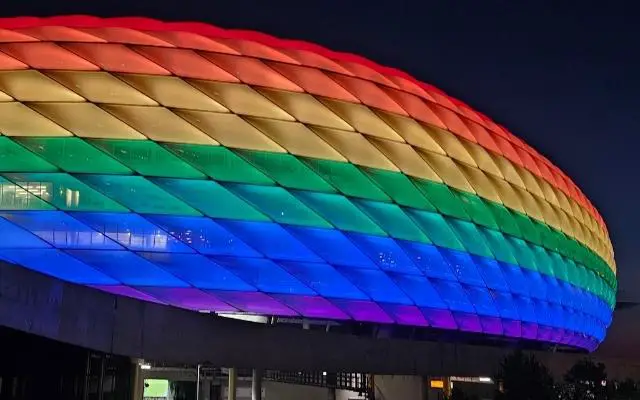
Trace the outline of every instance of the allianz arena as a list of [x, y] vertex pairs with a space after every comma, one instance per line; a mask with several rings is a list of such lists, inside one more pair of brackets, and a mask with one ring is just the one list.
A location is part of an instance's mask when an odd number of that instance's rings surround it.
[[254, 32], [225, 30], [200, 23], [167, 23], [141, 18], [102, 19], [84, 16], [0, 19], [0, 259], [62, 280], [121, 295], [193, 310], [227, 314], [237, 313], [417, 327], [437, 331], [460, 331], [507, 341], [540, 342], [593, 351], [604, 338], [611, 321], [617, 285], [613, 249], [602, 217], [576, 185], [556, 166], [502, 126], [441, 91], [406, 74], [353, 55], [334, 52], [309, 43], [278, 39]]

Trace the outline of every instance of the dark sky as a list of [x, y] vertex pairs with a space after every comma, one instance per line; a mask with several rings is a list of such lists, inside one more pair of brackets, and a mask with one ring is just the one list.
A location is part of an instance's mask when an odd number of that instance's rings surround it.
[[640, 270], [635, 259], [636, 245], [635, 228], [640, 222], [636, 199], [639, 192], [636, 181], [640, 127], [640, 26], [638, 22], [640, 11], [633, 1], [618, 1], [446, 0], [381, 1], [377, 0], [181, 0], [177, 1], [125, 0], [4, 0], [0, 12], [3, 16], [83, 13], [101, 16], [145, 16], [168, 20], [197, 20], [228, 28], [254, 29], [282, 37], [312, 41], [334, 49], [352, 52], [405, 71], [448, 92], [505, 125], [551, 159], [571, 176], [603, 214], [611, 231], [622, 277], [623, 297], [640, 297], [629, 283], [640, 283]]

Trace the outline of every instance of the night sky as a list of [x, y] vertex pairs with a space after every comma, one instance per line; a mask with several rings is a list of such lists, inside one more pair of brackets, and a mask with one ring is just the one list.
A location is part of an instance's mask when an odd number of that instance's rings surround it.
[[640, 27], [637, 22], [640, 11], [633, 8], [633, 2], [557, 1], [431, 0], [398, 1], [362, 0], [188, 0], [170, 1], [130, 0], [3, 0], [1, 16], [73, 14], [81, 13], [102, 16], [145, 16], [168, 20], [196, 20], [228, 28], [254, 29], [282, 37], [312, 41], [333, 49], [356, 53], [383, 64], [407, 71], [416, 77], [437, 86], [503, 124], [557, 164], [574, 179], [605, 217], [612, 235], [621, 277], [621, 299], [640, 301], [640, 293], [629, 284], [640, 283], [640, 271], [635, 259], [637, 250], [635, 226], [640, 225], [640, 215], [636, 201], [639, 190], [636, 181], [640, 127], [640, 76]]

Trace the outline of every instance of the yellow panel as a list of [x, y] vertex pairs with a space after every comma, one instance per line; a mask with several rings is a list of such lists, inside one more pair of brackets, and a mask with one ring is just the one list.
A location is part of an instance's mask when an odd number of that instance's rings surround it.
[[272, 89], [258, 88], [257, 90], [262, 94], [287, 112], [300, 122], [348, 131], [354, 131], [352, 127], [321, 103], [314, 96], [304, 93], [295, 93]]
[[12, 97], [3, 92], [0, 92], [0, 102], [10, 102], [14, 100]]
[[574, 216], [572, 207], [571, 206], [566, 195], [560, 190], [554, 188], [555, 193], [558, 200], [561, 208], [569, 215], [573, 217]]
[[465, 140], [460, 140], [460, 142], [465, 148], [474, 160], [480, 169], [497, 177], [505, 179], [502, 173], [498, 167], [495, 163], [493, 159], [485, 149], [481, 146], [475, 143]]
[[428, 134], [441, 146], [450, 157], [471, 166], [478, 167], [476, 162], [454, 134], [436, 127], [423, 124], [423, 126]]
[[577, 235], [581, 233], [581, 224], [577, 222], [578, 221], [573, 218], [569, 218], [569, 222], [571, 225], [573, 233]]
[[291, 153], [298, 156], [308, 157], [346, 162], [348, 160], [303, 124], [296, 122], [292, 122], [260, 118], [246, 117], [247, 121], [260, 130]]
[[62, 85], [36, 70], [30, 69], [29, 70], [9, 71], [0, 71], [0, 90], [1, 90], [19, 101], [30, 102], [38, 101], [81, 102], [85, 101], [85, 99]]
[[579, 222], [584, 223], [584, 219], [581, 207], [578, 204], [573, 198], [569, 198], [569, 201], [571, 205], [573, 212], [574, 216]]
[[561, 230], [559, 219], [552, 207], [545, 200], [540, 198], [534, 197], [536, 200], [542, 212], [544, 217], [544, 221], [549, 225], [556, 229]]
[[484, 172], [477, 168], [460, 163], [458, 166], [474, 189], [477, 194], [481, 197], [492, 201], [498, 203], [502, 204], [502, 200], [499, 195], [493, 183], [492, 183]]
[[513, 168], [517, 172], [525, 186], [526, 190], [535, 195], [543, 198], [545, 197], [541, 187], [540, 188], [539, 183], [532, 173], [518, 165], [512, 163]]
[[501, 171], [503, 176], [506, 181], [522, 188], [526, 190], [526, 186], [522, 179], [515, 169], [512, 163], [507, 159], [501, 156], [489, 153], [492, 158]]
[[290, 115], [250, 87], [246, 85], [242, 84], [197, 80], [192, 79], [187, 81], [198, 89], [202, 91], [233, 112], [239, 114], [257, 117], [271, 118], [276, 119], [294, 121], [295, 119]]
[[172, 110], [179, 116], [183, 118], [213, 138], [224, 146], [246, 149], [284, 153], [287, 150], [284, 149], [260, 131], [237, 115], [233, 114], [183, 110]]
[[103, 108], [135, 129], [147, 137], [153, 140], [164, 142], [196, 144], [208, 144], [213, 145], [218, 144], [212, 138], [185, 121], [164, 107], [104, 105]]
[[352, 103], [336, 100], [319, 98], [319, 100], [326, 106], [358, 131], [365, 134], [404, 143], [404, 139], [365, 105]]
[[578, 241], [584, 241], [584, 236], [582, 228], [576, 231], [573, 226], [570, 222], [568, 216], [561, 209], [553, 207], [559, 218], [562, 231], [568, 236], [577, 238]]
[[404, 140], [413, 146], [421, 148], [425, 150], [444, 155], [446, 154], [440, 145], [429, 135], [425, 131], [421, 125], [413, 119], [379, 110], [375, 110], [375, 113], [393, 129], [402, 136]]
[[395, 165], [405, 174], [420, 178], [438, 182], [443, 182], [436, 173], [414, 149], [414, 148], [407, 144], [389, 140], [370, 137], [366, 138], [376, 147]]
[[5, 103], [0, 103], [0, 115], [3, 115], [0, 119], [0, 133], [9, 136], [47, 136], [56, 137], [73, 136], [70, 132], [53, 122], [37, 112], [22, 104], [17, 102], [7, 102]]
[[465, 176], [458, 167], [458, 165], [449, 157], [438, 154], [425, 151], [418, 149], [418, 152], [422, 158], [426, 161], [447, 185], [466, 192], [475, 193], [475, 191], [472, 186], [467, 180]]
[[551, 186], [547, 181], [543, 179], [537, 178], [538, 181], [542, 190], [544, 198], [552, 204], [559, 207], [560, 203], [554, 191]]
[[531, 217], [538, 220], [543, 220], [543, 216], [542, 212], [538, 206], [531, 193], [523, 189], [516, 186], [512, 186], [513, 190], [518, 194], [525, 209], [525, 213]]
[[399, 171], [398, 167], [396, 166], [359, 133], [344, 131], [320, 127], [310, 127], [314, 132], [323, 139], [344, 156], [351, 162], [358, 165], [394, 171]]
[[507, 207], [520, 212], [525, 213], [524, 207], [519, 197], [514, 190], [512, 186], [505, 181], [501, 179], [488, 174], [487, 178], [492, 182], [499, 194], [503, 204]]
[[146, 139], [138, 132], [92, 103], [31, 103], [30, 106], [40, 113], [76, 135], [81, 137], [92, 138], [135, 139]]
[[146, 96], [109, 73], [105, 72], [60, 71], [47, 71], [46, 74], [53, 79], [65, 86], [71, 88], [80, 95], [92, 102], [97, 103], [104, 103], [128, 105], [158, 105], [155, 101]]
[[119, 74], [120, 78], [165, 107], [218, 112], [229, 112], [226, 108], [211, 98], [187, 83], [183, 80], [177, 77], [144, 75], [134, 74]]

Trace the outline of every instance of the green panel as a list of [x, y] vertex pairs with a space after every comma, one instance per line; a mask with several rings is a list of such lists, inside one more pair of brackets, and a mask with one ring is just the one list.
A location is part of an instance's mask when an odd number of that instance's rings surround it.
[[5, 177], [36, 196], [62, 210], [67, 211], [92, 211], [115, 212], [128, 212], [126, 208], [86, 185], [71, 175], [64, 173], [34, 173], [32, 174], [4, 174]]
[[460, 240], [465, 248], [468, 252], [474, 254], [489, 258], [495, 258], [486, 242], [474, 223], [452, 218], [445, 218]]
[[26, 190], [0, 176], [0, 210], [55, 210], [55, 207], [54, 207], [43, 200], [26, 191]]
[[201, 215], [197, 211], [160, 188], [142, 176], [91, 175], [83, 175], [81, 179], [102, 193], [111, 198], [126, 206], [137, 213], [154, 214], [185, 215]]
[[205, 180], [167, 179], [156, 178], [152, 181], [161, 187], [178, 198], [210, 217], [245, 220], [264, 221], [271, 221], [268, 217], [261, 213], [252, 206], [215, 181]]
[[112, 156], [141, 175], [163, 177], [186, 178], [205, 178], [205, 175], [177, 157], [152, 140], [114, 140], [98, 139], [89, 142]]
[[437, 210], [416, 187], [406, 175], [397, 172], [368, 168], [363, 168], [363, 170], [368, 176], [374, 182], [395, 202], [400, 205], [434, 212]]
[[345, 195], [348, 196], [381, 201], [392, 201], [389, 197], [358, 168], [352, 164], [334, 161], [308, 158], [299, 158], [319, 175]]
[[333, 193], [337, 191], [328, 183], [297, 158], [290, 154], [277, 153], [243, 150], [235, 150], [235, 152], [278, 183], [282, 186], [294, 189], [317, 191]]
[[395, 204], [362, 200], [354, 200], [353, 202], [362, 210], [379, 226], [384, 230], [392, 237], [405, 240], [422, 242], [427, 243], [432, 243], [427, 237], [404, 212], [400, 207]]
[[327, 220], [337, 228], [341, 230], [351, 231], [382, 236], [386, 236], [385, 232], [359, 209], [345, 197], [341, 195], [315, 192], [299, 191], [291, 191], [295, 196]]
[[518, 212], [512, 210], [511, 213], [518, 226], [523, 238], [528, 241], [537, 244], [542, 244], [542, 240], [541, 235], [539, 231], [532, 221], [528, 216]]
[[281, 187], [258, 185], [232, 184], [229, 183], [224, 186], [235, 194], [239, 196], [278, 223], [319, 227], [324, 228], [334, 228], [326, 221], [296, 198], [289, 192]]
[[512, 248], [508, 243], [504, 235], [500, 231], [480, 227], [479, 229], [481, 233], [483, 233], [485, 240], [495, 258], [500, 261], [511, 264], [517, 264], [517, 260], [514, 255]]
[[222, 146], [215, 146], [188, 144], [184, 144], [164, 143], [163, 146], [185, 161], [202, 171], [213, 179], [223, 181], [256, 184], [273, 185], [274, 181], [236, 154], [230, 150]]
[[421, 191], [440, 213], [457, 218], [466, 220], [470, 220], [469, 216], [466, 212], [460, 200], [451, 190], [447, 185], [416, 178], [411, 178], [416, 187]]
[[522, 234], [515, 220], [512, 215], [507, 208], [500, 204], [493, 202], [486, 202], [488, 208], [489, 208], [502, 232], [509, 235], [518, 237], [522, 237]]
[[72, 173], [93, 173], [116, 174], [132, 174], [131, 170], [103, 152], [99, 150], [77, 137], [48, 137], [44, 138], [36, 137], [15, 139], [21, 144], [63, 170]]
[[466, 251], [466, 250], [458, 238], [445, 219], [440, 214], [417, 210], [407, 210], [409, 215], [418, 225], [427, 236], [435, 245], [448, 248], [462, 251]]
[[455, 190], [451, 189], [459, 198], [466, 212], [474, 223], [493, 229], [499, 229], [498, 223], [484, 201], [479, 197], [472, 194]]
[[521, 267], [538, 271], [538, 269], [534, 255], [532, 251], [526, 242], [521, 239], [513, 237], [507, 237], [509, 242], [513, 248], [514, 254], [518, 262]]
[[535, 258], [537, 267], [539, 272], [551, 276], [556, 276], [554, 269], [554, 264], [550, 257], [548, 252], [542, 247], [537, 245], [530, 245]]
[[57, 168], [40, 157], [29, 151], [12, 140], [5, 136], [0, 136], [0, 172], [53, 172], [57, 170]]

